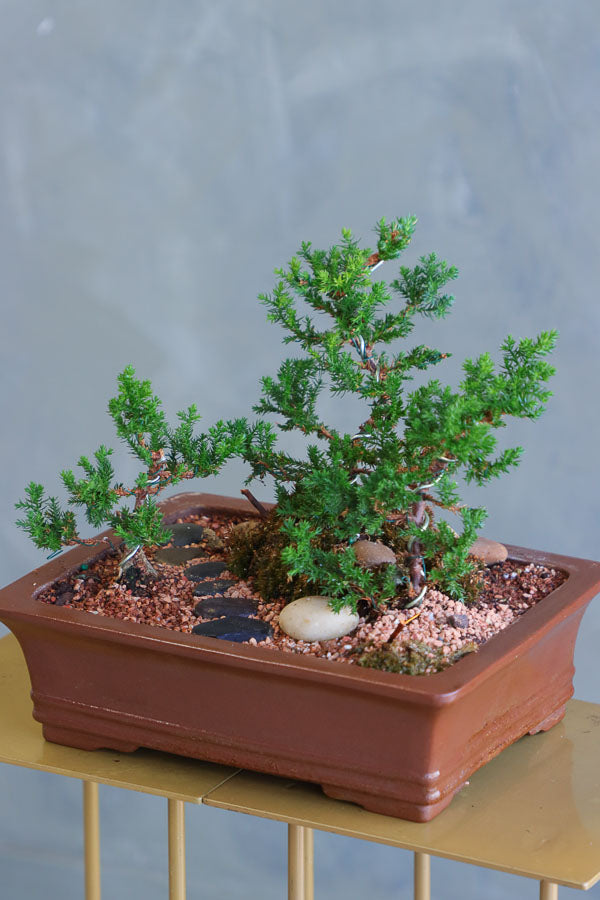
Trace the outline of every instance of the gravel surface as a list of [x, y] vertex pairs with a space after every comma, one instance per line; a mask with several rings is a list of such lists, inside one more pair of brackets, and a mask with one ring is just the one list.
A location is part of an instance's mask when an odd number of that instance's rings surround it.
[[[246, 598], [258, 601], [257, 617], [272, 625], [273, 635], [260, 642], [260, 646], [356, 664], [356, 647], [367, 643], [372, 647], [382, 646], [401, 622], [405, 623], [393, 644], [398, 648], [404, 643], [422, 642], [448, 655], [471, 643], [481, 645], [507, 626], [566, 580], [566, 573], [531, 564], [527, 565], [507, 561], [485, 569], [483, 590], [477, 602], [468, 606], [430, 588], [420, 609], [406, 610], [391, 607], [373, 621], [361, 618], [356, 632], [343, 638], [311, 643], [291, 639], [279, 629], [277, 621], [284, 602], [265, 603], [252, 589], [252, 585], [225, 571], [218, 578], [231, 579], [235, 583], [224, 591], [224, 596]], [[37, 597], [41, 601], [123, 620], [170, 628], [175, 631], [191, 633], [193, 628], [201, 622], [211, 620], [194, 615], [202, 584], [188, 579], [184, 573], [186, 567], [210, 560], [221, 560], [224, 554], [199, 546], [198, 555], [183, 566], [174, 566], [154, 561], [161, 579], [146, 585], [142, 579], [131, 587], [115, 582], [118, 566], [117, 560], [109, 556], [91, 564], [88, 569], [48, 589]], [[227, 520], [217, 517], [202, 516], [185, 519], [212, 529], [226, 541], [230, 527], [243, 519], [238, 517]], [[257, 645], [253, 637], [248, 643]]]

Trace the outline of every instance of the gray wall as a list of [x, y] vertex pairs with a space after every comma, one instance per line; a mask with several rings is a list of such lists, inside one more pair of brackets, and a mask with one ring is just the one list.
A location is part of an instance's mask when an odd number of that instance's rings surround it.
[[[153, 383], [170, 413], [196, 401], [208, 425], [219, 417], [245, 414], [256, 397], [259, 375], [274, 371], [282, 353], [277, 330], [267, 323], [255, 295], [273, 284], [272, 268], [288, 259], [304, 238], [328, 245], [346, 225], [367, 241], [378, 217], [416, 212], [421, 223], [409, 258], [434, 249], [461, 268], [453, 317], [421, 333], [460, 359], [498, 346], [505, 334], [525, 335], [556, 326], [561, 332], [553, 399], [539, 423], [516, 423], [507, 438], [527, 448], [520, 470], [471, 498], [489, 506], [486, 534], [515, 543], [598, 558], [597, 475], [597, 363], [600, 207], [598, 203], [600, 8], [593, 0], [469, 0], [278, 2], [274, 0], [72, 3], [65, 0], [3, 0], [0, 40], [0, 269], [3, 283], [2, 384], [4, 459], [0, 507], [2, 582], [9, 582], [44, 560], [13, 527], [13, 506], [30, 478], [56, 488], [58, 470], [114, 438], [105, 410], [117, 374], [129, 361]], [[74, 782], [0, 767], [0, 871], [5, 895], [79, 897], [78, 788]], [[191, 810], [189, 854], [194, 881], [189, 897], [284, 895], [283, 827], [210, 810]], [[108, 898], [164, 897], [163, 808], [158, 800], [106, 791], [103, 808]], [[322, 835], [317, 842], [320, 897], [397, 897], [411, 874], [408, 854]], [[512, 889], [534, 898], [535, 886], [441, 862], [434, 868], [446, 898], [483, 896], [497, 898]], [[577, 650], [576, 694], [600, 702], [596, 649], [600, 640], [600, 606], [589, 610]], [[244, 472], [232, 465], [214, 489], [237, 494]], [[353, 415], [340, 401], [328, 411], [340, 421]]]

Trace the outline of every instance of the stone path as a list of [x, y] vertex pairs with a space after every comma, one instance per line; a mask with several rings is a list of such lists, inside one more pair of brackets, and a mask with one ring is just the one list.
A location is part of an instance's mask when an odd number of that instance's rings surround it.
[[[194, 615], [210, 621], [199, 622], [193, 629], [191, 633], [244, 643], [252, 638], [259, 642], [274, 633], [270, 624], [256, 617], [259, 602], [251, 598], [225, 596], [226, 592], [237, 584], [236, 580], [217, 577], [227, 570], [226, 562], [207, 559], [187, 568], [183, 572], [190, 581], [198, 583], [193, 592], [199, 599], [194, 611]], [[190, 524], [177, 524], [172, 526], [173, 536], [169, 545], [158, 550], [155, 555], [155, 560], [180, 567], [194, 559], [202, 559], [206, 551], [203, 546], [205, 531], [202, 526]]]

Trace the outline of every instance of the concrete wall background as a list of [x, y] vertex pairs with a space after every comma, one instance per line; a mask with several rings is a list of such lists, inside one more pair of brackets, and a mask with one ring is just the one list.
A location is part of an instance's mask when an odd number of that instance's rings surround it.
[[[255, 296], [273, 285], [272, 267], [288, 260], [303, 238], [328, 246], [344, 224], [366, 240], [380, 215], [416, 213], [421, 222], [408, 259], [433, 249], [460, 267], [454, 314], [417, 336], [454, 352], [451, 379], [463, 357], [498, 347], [503, 337], [559, 327], [554, 397], [539, 423], [515, 423], [506, 438], [527, 448], [521, 468], [476, 497], [491, 511], [484, 533], [516, 543], [597, 558], [598, 336], [599, 139], [600, 9], [592, 0], [503, 0], [409, 3], [405, 0], [276, 2], [272, 0], [70, 3], [65, 0], [3, 0], [0, 39], [0, 267], [2, 273], [1, 392], [4, 452], [0, 490], [1, 580], [6, 584], [44, 559], [13, 526], [13, 506], [30, 478], [56, 489], [58, 471], [102, 443], [115, 444], [105, 408], [118, 372], [130, 361], [153, 385], [171, 414], [195, 400], [207, 425], [221, 417], [245, 414], [256, 398], [259, 376], [274, 371], [284, 351]], [[79, 787], [62, 779], [0, 767], [0, 871], [6, 895], [80, 897]], [[283, 827], [201, 808], [189, 813], [190, 896], [280, 896], [284, 893]], [[151, 898], [165, 895], [164, 818], [160, 801], [106, 790], [103, 805], [106, 897]], [[317, 889], [328, 898], [397, 895], [411, 877], [408, 854], [322, 835], [317, 839]], [[433, 870], [447, 898], [480, 896], [499, 897], [512, 887], [533, 898], [536, 886], [439, 861]], [[589, 610], [577, 649], [576, 695], [600, 702], [597, 660], [600, 607]], [[219, 491], [237, 493], [244, 472], [232, 465], [219, 481]], [[327, 412], [340, 421], [353, 413], [340, 401]]]

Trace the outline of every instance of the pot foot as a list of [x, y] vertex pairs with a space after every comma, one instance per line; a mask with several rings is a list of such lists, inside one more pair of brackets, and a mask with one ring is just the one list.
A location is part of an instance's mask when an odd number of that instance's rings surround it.
[[117, 739], [112, 739], [101, 736], [80, 731], [66, 727], [48, 724], [43, 724], [43, 735], [46, 740], [62, 745], [84, 750], [90, 750], [107, 749], [122, 752], [132, 752], [139, 749], [139, 744]]
[[328, 784], [320, 784], [325, 796], [357, 804], [367, 811], [420, 823], [428, 822], [448, 806], [454, 795], [462, 785], [441, 799], [430, 803], [425, 802], [420, 803], [416, 800], [403, 799], [386, 796], [379, 796], [351, 788]]
[[548, 731], [562, 720], [565, 714], [566, 707], [564, 704], [544, 719], [536, 726], [529, 730], [529, 735], [534, 735], [538, 733]]

